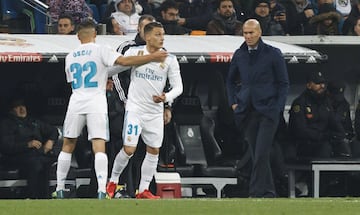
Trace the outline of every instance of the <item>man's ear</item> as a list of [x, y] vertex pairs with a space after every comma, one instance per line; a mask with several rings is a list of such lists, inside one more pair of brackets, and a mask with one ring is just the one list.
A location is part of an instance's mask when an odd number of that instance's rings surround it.
[[311, 89], [311, 82], [307, 82], [306, 85], [306, 87], [307, 89]]

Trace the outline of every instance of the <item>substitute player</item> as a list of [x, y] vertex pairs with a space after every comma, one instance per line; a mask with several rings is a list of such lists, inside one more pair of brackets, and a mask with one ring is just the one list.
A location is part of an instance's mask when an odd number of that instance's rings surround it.
[[88, 133], [88, 138], [92, 143], [93, 151], [95, 155], [94, 165], [98, 184], [98, 199], [104, 199], [106, 195], [106, 189], [108, 160], [105, 151], [105, 142], [109, 139], [108, 116], [107, 111], [106, 86], [108, 75], [106, 68], [117, 64], [123, 66], [122, 70], [130, 69], [127, 66], [141, 65], [152, 61], [159, 62], [163, 62], [167, 55], [165, 51], [153, 52], [148, 55], [124, 57], [107, 47], [95, 44], [96, 33], [95, 24], [92, 20], [87, 20], [79, 24], [77, 36], [81, 43], [79, 47], [70, 52], [66, 57], [65, 62], [65, 69], [67, 81], [71, 84], [72, 92], [64, 122], [63, 135], [64, 137], [62, 150], [58, 156], [57, 177], [56, 198], [64, 198], [65, 180], [70, 167], [71, 157], [76, 145], [77, 138], [80, 134], [84, 126], [87, 125]]
[[[117, 155], [115, 159], [110, 180], [107, 186], [107, 192], [110, 197], [113, 196], [121, 173], [127, 165], [129, 160], [134, 153], [137, 145], [140, 134], [146, 145], [146, 154], [141, 167], [141, 177], [139, 187], [139, 192], [135, 198], [150, 199], [156, 199], [161, 197], [152, 194], [149, 190], [149, 185], [156, 171], [158, 162], [159, 150], [163, 141], [164, 121], [164, 102], [171, 102], [182, 93], [183, 89], [179, 65], [176, 56], [170, 54], [163, 62], [151, 62], [137, 67], [133, 67], [131, 73], [131, 80], [128, 93], [128, 99], [126, 105], [126, 111], [124, 121], [123, 134], [124, 146]], [[165, 32], [160, 22], [151, 22], [144, 27], [144, 33], [146, 46], [131, 47], [125, 54], [125, 56], [139, 56], [155, 52], [162, 50]], [[163, 91], [168, 77], [171, 86], [171, 90], [165, 94]]]

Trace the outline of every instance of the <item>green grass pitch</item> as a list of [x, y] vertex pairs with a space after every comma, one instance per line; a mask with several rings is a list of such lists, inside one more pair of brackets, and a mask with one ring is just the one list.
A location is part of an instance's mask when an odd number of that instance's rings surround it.
[[204, 215], [215, 214], [226, 215], [224, 214], [249, 215], [296, 215], [300, 214], [313, 215], [353, 215], [360, 214], [360, 199], [354, 198], [323, 198], [317, 199], [309, 198], [289, 199], [285, 198], [269, 199], [233, 198], [218, 199], [212, 198], [193, 198], [189, 199], [172, 199], [150, 200], [122, 199], [103, 200], [91, 199], [76, 199], [54, 200], [0, 200], [0, 215], [17, 215], [21, 214], [28, 215], [94, 215], [131, 215], [135, 214], [150, 215], [173, 215], [178, 214], [185, 215], [200, 214]]

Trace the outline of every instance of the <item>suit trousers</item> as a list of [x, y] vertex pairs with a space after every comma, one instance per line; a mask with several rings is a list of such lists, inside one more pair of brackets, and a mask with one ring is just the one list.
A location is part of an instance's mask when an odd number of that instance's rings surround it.
[[249, 190], [249, 196], [257, 198], [260, 197], [276, 197], [276, 193], [273, 179], [272, 174], [270, 160], [270, 155], [275, 134], [278, 127], [279, 122], [279, 118], [274, 120], [260, 113], [255, 110], [251, 110], [247, 115], [242, 126], [241, 126], [244, 133], [245, 139], [248, 143], [251, 151], [252, 165], [252, 170], [250, 179]]

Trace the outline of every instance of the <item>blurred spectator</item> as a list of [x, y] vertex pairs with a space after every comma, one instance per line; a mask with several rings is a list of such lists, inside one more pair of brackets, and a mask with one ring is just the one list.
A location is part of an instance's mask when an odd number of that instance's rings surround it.
[[58, 138], [58, 133], [57, 128], [37, 119], [33, 118], [28, 115], [27, 108], [25, 102], [22, 98], [16, 98], [11, 100], [8, 116], [0, 123], [1, 140], [0, 149], [3, 161], [7, 166], [19, 169], [20, 177], [27, 178], [27, 186], [28, 192], [25, 198], [38, 199], [42, 199], [49, 198], [49, 171], [52, 163], [56, 161], [56, 157], [53, 151], [53, 146]]
[[285, 32], [280, 23], [280, 22], [273, 20], [270, 14], [270, 0], [255, 0], [254, 3], [253, 18], [257, 19], [261, 26], [263, 36], [281, 35], [285, 35]]
[[270, 11], [271, 19], [275, 21], [275, 22], [279, 22], [285, 32], [287, 32], [287, 25], [286, 14], [286, 10], [284, 6], [279, 3], [278, 4], [278, 0], [270, 0]]
[[138, 5], [137, 7], [138, 9], [140, 5], [142, 9], [142, 11], [140, 12], [138, 11], [139, 16], [140, 15], [147, 14], [151, 14], [153, 13], [152, 8], [150, 2], [153, 0], [139, 0], [134, 4]]
[[319, 6], [319, 14], [312, 17], [309, 22], [312, 25], [314, 25], [314, 29], [316, 29], [316, 34], [319, 35], [339, 35], [340, 33], [339, 27], [339, 23], [341, 20], [341, 16], [336, 10], [332, 3], [324, 3]]
[[132, 34], [136, 34], [137, 32], [138, 25], [138, 21], [140, 17], [135, 8], [135, 3], [131, 0], [116, 0], [114, 5], [116, 12], [111, 13], [111, 17], [114, 17], [120, 26], [121, 32], [125, 35]]
[[182, 17], [178, 19], [178, 23], [183, 26], [190, 29], [195, 30], [202, 30], [206, 31], [206, 28], [208, 23], [212, 18], [212, 14], [216, 11], [215, 0], [178, 0], [179, 4], [180, 2], [179, 11], [181, 16]]
[[170, 35], [183, 35], [191, 33], [191, 29], [188, 29], [178, 24], [179, 14], [179, 12], [178, 3], [173, 0], [165, 0], [161, 5], [160, 9], [161, 13], [161, 16], [156, 19], [160, 22], [161, 22], [164, 28], [165, 32], [165, 34]]
[[166, 0], [149, 0], [149, 3], [152, 9], [152, 15], [155, 16], [160, 16], [160, 10], [161, 4]]
[[71, 34], [75, 34], [75, 27], [72, 16], [68, 14], [61, 14], [58, 19], [57, 29], [57, 33], [60, 34], [66, 35]]
[[345, 20], [343, 25], [342, 28], [342, 32], [344, 35], [348, 35], [352, 33], [352, 28], [355, 24], [357, 20], [358, 17], [360, 17], [360, 0], [356, 0], [353, 2], [355, 2], [352, 6], [350, 14], [349, 14], [347, 19]]
[[351, 32], [350, 35], [356, 36], [360, 36], [360, 18], [359, 16], [356, 20], [356, 21], [353, 27], [350, 32]]
[[309, 23], [310, 18], [314, 16], [315, 14], [313, 9], [313, 5], [311, 4], [309, 0], [279, 0], [280, 1], [278, 2], [284, 6], [286, 10], [287, 28], [287, 33], [290, 35], [314, 35], [315, 33], [314, 29], [312, 27]]
[[236, 16], [236, 13], [234, 9], [234, 5], [232, 0], [219, 0], [218, 3], [217, 7], [217, 11], [213, 14], [213, 16], [212, 20], [208, 23], [207, 27], [207, 31], [206, 34], [211, 35], [242, 35], [242, 25], [243, 23], [238, 20]]
[[92, 11], [84, 0], [48, 0], [49, 10], [50, 15], [53, 23], [57, 23], [59, 18], [60, 14], [68, 14], [72, 16], [74, 21], [75, 26], [81, 22], [81, 21], [87, 18], [92, 17]]
[[114, 17], [111, 17], [109, 18], [105, 21], [106, 27], [107, 32], [105, 33], [112, 35], [121, 35], [125, 34], [123, 33], [119, 24], [115, 19]]

